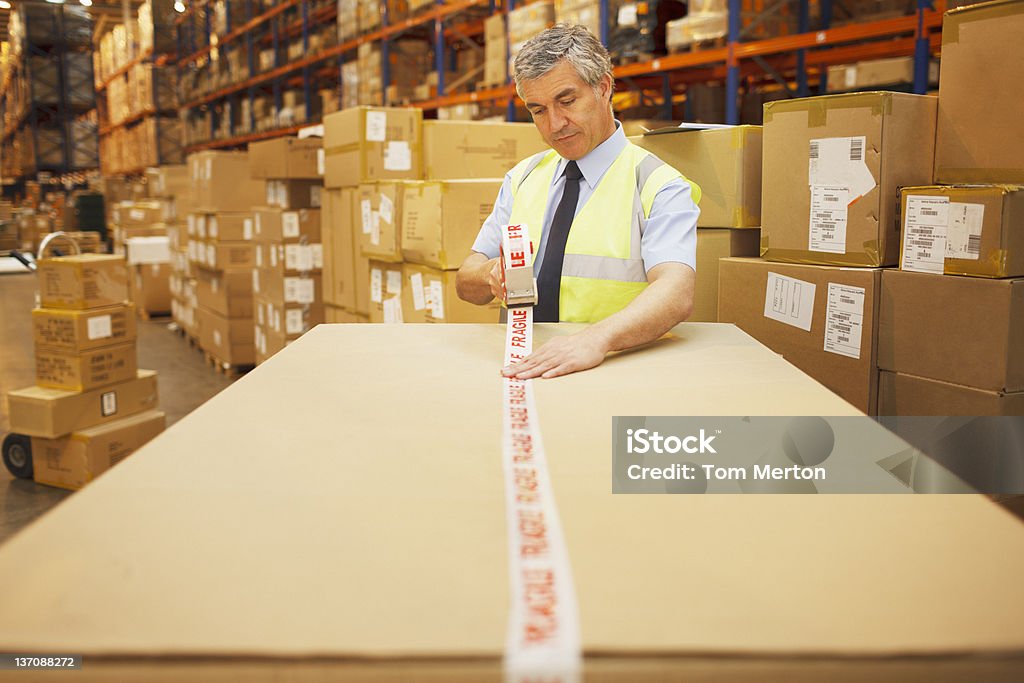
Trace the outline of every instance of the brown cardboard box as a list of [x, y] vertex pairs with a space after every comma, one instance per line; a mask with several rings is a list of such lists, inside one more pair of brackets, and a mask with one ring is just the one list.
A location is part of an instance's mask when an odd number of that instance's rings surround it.
[[405, 184], [401, 229], [402, 256], [408, 261], [441, 269], [457, 269], [468, 255], [483, 223], [492, 210], [501, 185], [501, 179], [474, 180], [428, 181]]
[[253, 239], [267, 243], [277, 242], [294, 243], [321, 243], [321, 217], [319, 209], [301, 209], [288, 211], [273, 207], [260, 207], [255, 210]]
[[291, 303], [285, 304], [259, 296], [255, 300], [255, 322], [267, 332], [272, 332], [290, 341], [295, 339], [325, 320], [324, 306], [322, 302], [317, 302], [307, 305]]
[[157, 410], [149, 410], [142, 413], [79, 431], [67, 436], [56, 439], [32, 438], [32, 449], [34, 480], [40, 483], [74, 490], [81, 488], [118, 463], [163, 431], [166, 424], [165, 414]]
[[217, 361], [231, 365], [250, 365], [254, 363], [253, 330], [253, 318], [227, 318], [200, 306], [196, 312], [198, 320], [200, 347], [214, 357]]
[[[254, 235], [253, 215], [250, 211], [246, 213], [222, 213], [203, 216], [203, 220], [196, 224], [195, 228], [198, 236], [202, 238], [207, 237], [212, 240], [229, 242], [234, 241], [247, 241], [252, 239]], [[203, 226], [202, 234], [199, 234], [199, 223]]]
[[85, 310], [70, 310], [43, 308], [35, 308], [32, 312], [35, 345], [77, 354], [96, 348], [134, 341], [138, 333], [132, 304], [119, 304], [114, 306]]
[[253, 318], [253, 277], [250, 271], [244, 270], [219, 272], [200, 269], [197, 274], [196, 283], [197, 304], [226, 318]]
[[893, 270], [886, 270], [882, 279], [882, 296], [879, 320], [878, 361], [881, 369], [999, 392], [1024, 392], [1024, 279], [1002, 280], [936, 275]]
[[357, 233], [361, 255], [376, 260], [400, 263], [403, 259], [402, 248], [402, 224], [404, 193], [407, 183], [377, 183], [360, 185], [357, 205], [354, 207], [356, 224], [360, 228]]
[[285, 348], [290, 341], [285, 335], [277, 333], [262, 326], [257, 323], [254, 327], [254, 342], [255, 364], [259, 365], [265, 362], [271, 357]]
[[981, 186], [961, 186], [906, 187], [901, 190], [901, 268], [916, 271], [1000, 278], [1024, 275], [1024, 188], [997, 185]]
[[198, 241], [197, 262], [201, 265], [209, 269], [221, 271], [236, 270], [248, 270], [255, 266], [255, 251], [253, 242]]
[[719, 304], [718, 317], [720, 322], [731, 322], [867, 414], [875, 414], [877, 398], [876, 331], [881, 270], [773, 263], [758, 259], [727, 258], [720, 260]]
[[401, 109], [363, 106], [340, 111], [324, 117], [325, 187], [351, 187], [363, 183], [385, 180], [422, 178], [421, 135], [422, 111], [416, 108]]
[[42, 348], [36, 348], [36, 372], [37, 384], [42, 387], [78, 391], [84, 391], [106, 386], [131, 379], [137, 375], [136, 345], [131, 342], [75, 354]]
[[507, 54], [507, 40], [505, 28], [505, 17], [503, 13], [497, 13], [484, 20], [485, 40], [485, 67], [483, 84], [492, 86], [504, 84], [507, 76], [506, 71], [508, 59]]
[[285, 209], [320, 208], [322, 201], [321, 197], [323, 188], [322, 180], [292, 179], [294, 180], [267, 180], [266, 185], [266, 200], [268, 205]]
[[935, 181], [941, 183], [1024, 183], [1024, 136], [1021, 132], [1020, 101], [1017, 89], [1006, 85], [1019, 82], [1024, 72], [1024, 43], [1019, 39], [1024, 32], [1024, 4], [1018, 1], [985, 3], [946, 12], [942, 28], [942, 55], [935, 157]]
[[353, 200], [356, 194], [355, 189], [325, 190], [321, 219], [321, 232], [323, 252], [323, 269], [324, 299], [325, 303], [354, 310], [356, 285], [354, 256], [357, 249], [355, 233], [353, 227]]
[[633, 143], [651, 152], [701, 187], [700, 214], [697, 227], [758, 227], [761, 220], [761, 205], [762, 127], [745, 125], [729, 129], [691, 130], [675, 129], [662, 130], [631, 138]]
[[759, 252], [759, 231], [755, 229], [697, 228], [697, 272], [693, 312], [687, 320], [691, 322], [718, 322], [719, 265], [719, 259], [730, 257], [756, 257]]
[[404, 322], [402, 301], [403, 279], [403, 264], [372, 260], [368, 262], [369, 272], [369, 323], [399, 323]]
[[115, 255], [83, 254], [79, 255], [40, 259], [37, 274], [41, 305], [46, 308], [85, 309], [121, 304], [128, 299], [128, 275], [124, 257]]
[[262, 181], [250, 177], [248, 153], [238, 152], [202, 151], [189, 156], [188, 160], [194, 191], [195, 204], [208, 212], [246, 212], [253, 206], [260, 205], [264, 198], [264, 185]]
[[852, 64], [833, 65], [828, 67], [828, 92], [834, 92], [914, 82], [914, 57], [896, 57], [882, 59], [863, 61]]
[[408, 323], [495, 323], [499, 321], [501, 306], [495, 302], [483, 306], [479, 306], [463, 301], [457, 295], [455, 283], [457, 271], [441, 270], [428, 266], [406, 263], [402, 267], [403, 282], [401, 290], [402, 320]]
[[158, 223], [163, 223], [168, 216], [169, 208], [166, 202], [159, 200], [147, 200], [143, 201], [135, 201], [121, 202], [114, 206], [112, 213], [113, 222], [122, 227], [148, 227]]
[[170, 310], [170, 283], [171, 265], [166, 263], [162, 264], [153, 263], [136, 265], [131, 267], [131, 277], [130, 296], [140, 314], [168, 314]]
[[321, 243], [303, 244], [257, 241], [254, 246], [256, 268], [275, 270], [288, 274], [320, 273], [323, 265], [323, 251]]
[[898, 186], [931, 184], [936, 98], [896, 93], [872, 92], [778, 101], [765, 103], [761, 255], [771, 261], [856, 266], [895, 265], [898, 261], [899, 241]]
[[329, 304], [325, 306], [325, 323], [330, 324], [351, 324], [364, 323], [368, 322], [368, 317], [350, 312], [340, 307]]
[[485, 178], [501, 178], [520, 161], [547, 148], [537, 128], [531, 123], [487, 122], [423, 121], [424, 179], [431, 180]]
[[881, 371], [879, 381], [879, 403], [878, 414], [886, 416], [973, 416], [1024, 415], [1024, 392], [1007, 393], [999, 391], [991, 391], [900, 373]]
[[284, 270], [267, 268], [258, 268], [252, 271], [253, 293], [264, 299], [285, 304], [296, 304], [309, 305], [323, 302], [322, 277], [319, 273], [304, 274], [298, 275], [286, 274]]
[[296, 178], [317, 179], [321, 177], [318, 168], [318, 157], [323, 146], [321, 138], [310, 138], [300, 139], [292, 137], [285, 137], [251, 143], [248, 148], [251, 176], [260, 179], [277, 179]]
[[34, 386], [6, 393], [11, 432], [44, 438], [57, 438], [73, 432], [102, 424], [158, 407], [157, 373], [151, 370], [138, 370], [136, 377], [111, 386], [83, 392], [53, 389]]
[[147, 169], [147, 177], [150, 187], [150, 195], [154, 197], [167, 197], [180, 198], [191, 192], [191, 186], [188, 167], [185, 163], [176, 165], [164, 165]]

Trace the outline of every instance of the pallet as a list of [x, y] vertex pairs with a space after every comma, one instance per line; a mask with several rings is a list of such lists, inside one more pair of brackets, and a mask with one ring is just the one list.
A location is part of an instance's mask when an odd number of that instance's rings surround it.
[[203, 352], [205, 363], [214, 368], [217, 373], [222, 375], [231, 379], [236, 379], [254, 368], [254, 364], [235, 365], [222, 361], [206, 351]]
[[167, 329], [174, 333], [188, 342], [190, 347], [199, 349], [199, 345], [198, 338], [191, 335], [182, 327], [175, 322], [172, 321], [167, 324]]
[[138, 319], [147, 322], [158, 320], [165, 320], [171, 317], [171, 311], [163, 312], [151, 312], [138, 308], [136, 311]]

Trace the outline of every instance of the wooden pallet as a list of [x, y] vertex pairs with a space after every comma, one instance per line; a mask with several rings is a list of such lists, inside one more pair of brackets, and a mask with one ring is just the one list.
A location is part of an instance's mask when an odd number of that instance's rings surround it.
[[168, 329], [178, 336], [182, 338], [188, 342], [190, 347], [199, 349], [198, 338], [190, 334], [182, 327], [175, 322], [172, 321], [167, 324]]
[[203, 351], [204, 359], [207, 364], [215, 369], [217, 373], [229, 378], [235, 379], [253, 369], [254, 364], [234, 365], [219, 359], [207, 351]]

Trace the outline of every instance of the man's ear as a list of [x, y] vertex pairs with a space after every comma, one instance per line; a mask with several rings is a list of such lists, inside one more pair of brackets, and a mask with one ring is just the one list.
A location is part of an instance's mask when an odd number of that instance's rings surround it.
[[602, 77], [601, 86], [601, 91], [606, 100], [607, 100], [610, 104], [613, 92], [613, 80], [611, 75], [606, 74]]

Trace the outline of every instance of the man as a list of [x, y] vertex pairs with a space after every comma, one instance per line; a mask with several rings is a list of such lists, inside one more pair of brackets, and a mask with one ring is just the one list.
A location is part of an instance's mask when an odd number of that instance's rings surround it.
[[608, 353], [652, 342], [692, 313], [699, 189], [651, 154], [628, 142], [610, 107], [614, 82], [609, 54], [585, 27], [558, 25], [539, 34], [524, 45], [513, 63], [516, 87], [543, 138], [552, 149], [522, 161], [506, 175], [494, 208], [456, 277], [459, 297], [482, 306], [501, 294], [498, 258], [501, 226], [511, 223], [527, 223], [534, 246], [539, 300], [533, 314], [537, 322], [593, 322], [577, 334], [555, 337], [521, 362], [503, 369], [503, 374], [524, 379], [538, 377], [551, 378], [599, 365]]

